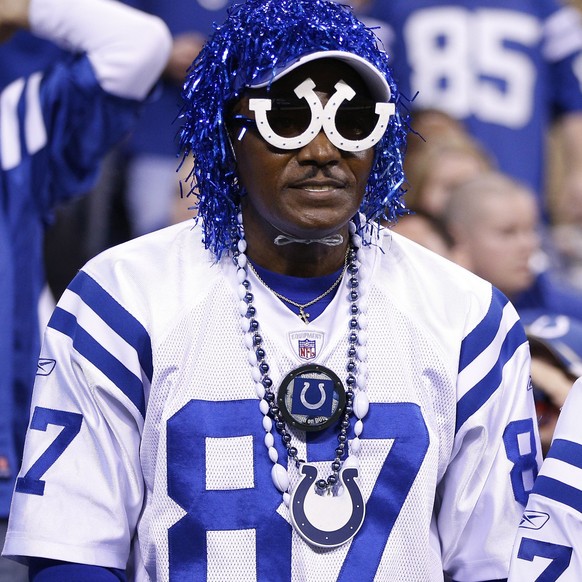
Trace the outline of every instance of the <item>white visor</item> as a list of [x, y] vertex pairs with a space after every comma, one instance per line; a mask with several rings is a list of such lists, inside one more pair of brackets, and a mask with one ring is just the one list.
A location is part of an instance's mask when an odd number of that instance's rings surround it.
[[368, 87], [373, 98], [381, 102], [389, 102], [391, 94], [390, 87], [383, 73], [368, 61], [361, 57], [355, 54], [343, 51], [334, 50], [332, 51], [319, 51], [302, 56], [298, 59], [287, 63], [279, 67], [276, 67], [265, 76], [261, 76], [249, 85], [250, 88], [260, 88], [265, 87], [276, 81], [297, 68], [312, 61], [320, 59], [336, 59], [344, 62], [354, 69], [362, 78]]

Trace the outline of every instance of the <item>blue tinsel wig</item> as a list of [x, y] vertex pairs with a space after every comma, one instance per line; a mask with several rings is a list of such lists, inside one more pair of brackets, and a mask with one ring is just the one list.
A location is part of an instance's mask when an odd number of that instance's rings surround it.
[[269, 74], [275, 66], [282, 65], [303, 55], [322, 50], [340, 50], [354, 53], [366, 59], [384, 74], [390, 86], [396, 111], [382, 140], [375, 146], [376, 156], [361, 209], [369, 223], [382, 218], [394, 220], [406, 210], [402, 201], [404, 180], [402, 161], [407, 126], [401, 115], [399, 94], [393, 80], [387, 57], [374, 33], [357, 19], [350, 8], [328, 0], [248, 0], [232, 7], [225, 23], [218, 27], [190, 68], [182, 93], [184, 104], [180, 117], [183, 123], [180, 133], [180, 146], [185, 156], [191, 155], [194, 161], [193, 176], [193, 190], [198, 197], [198, 216], [203, 222], [205, 244], [218, 258], [238, 240], [236, 216], [241, 198], [245, 193], [237, 178], [235, 161], [228, 140], [225, 115], [253, 80]]

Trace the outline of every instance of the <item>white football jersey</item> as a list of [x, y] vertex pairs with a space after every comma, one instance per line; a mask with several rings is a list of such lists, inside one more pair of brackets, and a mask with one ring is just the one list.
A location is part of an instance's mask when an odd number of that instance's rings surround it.
[[580, 424], [580, 413], [582, 409], [582, 379], [578, 379], [572, 388], [561, 411], [550, 448], [533, 489], [519, 527], [511, 563], [510, 580], [517, 582], [541, 581], [578, 582], [582, 579], [582, 428]]
[[[518, 316], [509, 302], [489, 284], [454, 264], [387, 230], [363, 252], [359, 286], [367, 353], [369, 412], [365, 418], [359, 455], [359, 484], [367, 506], [363, 527], [350, 542], [330, 550], [313, 549], [290, 526], [289, 511], [273, 483], [261, 413], [241, 322], [236, 269], [228, 256], [217, 263], [202, 246], [200, 229], [188, 221], [110, 249], [88, 263], [62, 296], [47, 329], [35, 390], [24, 461], [16, 487], [5, 555], [36, 556], [121, 568], [130, 560], [135, 581], [211, 581], [443, 581], [443, 572], [459, 580], [478, 581], [506, 578], [515, 532], [541, 459], [529, 380], [529, 350]], [[345, 382], [350, 318], [347, 281], [343, 281], [333, 301], [313, 323], [305, 324], [249, 272], [256, 314], [274, 387], [294, 368], [314, 363], [328, 367]], [[320, 478], [329, 475], [339, 431], [332, 427], [316, 434], [290, 429], [299, 457], [317, 466]], [[299, 469], [291, 461], [287, 468], [292, 491], [300, 479]], [[273, 429], [280, 464], [286, 465], [286, 451]]]

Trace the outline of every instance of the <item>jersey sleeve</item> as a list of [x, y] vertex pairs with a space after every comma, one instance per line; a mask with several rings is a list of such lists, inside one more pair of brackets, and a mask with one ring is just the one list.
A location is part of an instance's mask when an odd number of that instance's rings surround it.
[[140, 100], [144, 99], [160, 76], [169, 58], [172, 40], [168, 28], [160, 18], [132, 8], [118, 1], [104, 0], [31, 0], [30, 17], [31, 31], [37, 35], [53, 42], [73, 53], [84, 53], [88, 56], [100, 85], [107, 92], [123, 98]]
[[582, 579], [582, 549], [579, 544], [582, 539], [582, 429], [580, 423], [580, 412], [582, 408], [582, 379], [578, 379], [572, 388], [561, 411], [550, 449], [546, 457], [534, 486], [518, 529], [511, 562], [510, 580], [514, 582], [533, 580], [558, 580], [562, 582], [576, 582]]
[[14, 493], [4, 555], [25, 557], [33, 556], [119, 569], [126, 568], [132, 538], [144, 499], [144, 483], [140, 461], [140, 447], [145, 407], [145, 394], [151, 381], [151, 350], [148, 333], [140, 322], [124, 308], [90, 276], [81, 271], [62, 296], [48, 325], [37, 373], [23, 462]]
[[519, 520], [538, 470], [541, 459], [534, 404], [529, 376], [530, 356], [525, 334], [515, 309], [499, 291], [493, 289], [492, 301], [486, 313], [463, 339], [459, 364], [457, 413], [454, 444], [449, 465], [437, 491], [438, 526], [445, 572], [455, 580], [478, 581], [504, 579], [508, 576], [511, 547]]
[[169, 55], [171, 40], [167, 27], [159, 19], [110, 0], [32, 0], [30, 11], [31, 29], [36, 35], [59, 44], [70, 51], [70, 57], [25, 79], [18, 79], [6, 88], [0, 97], [2, 121], [1, 151], [0, 156], [2, 170], [6, 173], [7, 187], [23, 199], [30, 192], [34, 193], [35, 207], [48, 222], [55, 205], [74, 196], [84, 194], [94, 185], [103, 156], [135, 126], [140, 108], [161, 73]]

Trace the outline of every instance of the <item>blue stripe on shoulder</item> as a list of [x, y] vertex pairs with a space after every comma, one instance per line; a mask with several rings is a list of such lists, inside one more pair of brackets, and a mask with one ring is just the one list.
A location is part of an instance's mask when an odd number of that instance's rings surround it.
[[124, 308], [92, 278], [81, 270], [69, 285], [69, 289], [79, 295], [88, 306], [117, 334], [136, 350], [143, 371], [151, 382], [153, 374], [152, 350], [150, 337], [143, 325]]
[[537, 494], [549, 499], [553, 500], [566, 505], [572, 508], [582, 514], [582, 492], [581, 490], [544, 475], [538, 475], [535, 481], [531, 494]]
[[464, 369], [489, 346], [497, 334], [503, 314], [503, 310], [508, 302], [508, 299], [497, 289], [493, 286], [493, 292], [490, 306], [488, 312], [485, 317], [467, 336], [463, 341], [461, 348], [459, 367], [459, 373]]
[[76, 350], [102, 372], [132, 401], [143, 417], [145, 417], [145, 399], [142, 381], [104, 348], [84, 329], [79, 325], [77, 319], [70, 313], [57, 306], [50, 320], [48, 326], [70, 337]]
[[[507, 333], [500, 350], [497, 360], [489, 372], [458, 401], [457, 408], [457, 415], [455, 433], [475, 413], [482, 407], [500, 386], [504, 367], [513, 356], [515, 352], [526, 340], [525, 333], [519, 319]], [[503, 294], [494, 290], [491, 306], [485, 318], [465, 339], [461, 348], [460, 370], [464, 369], [488, 347], [498, 332], [504, 308], [508, 301]], [[480, 330], [482, 334], [476, 333]]]
[[552, 443], [546, 458], [553, 458], [564, 462], [578, 468], [582, 468], [582, 445], [574, 442], [562, 439], [555, 439]]

